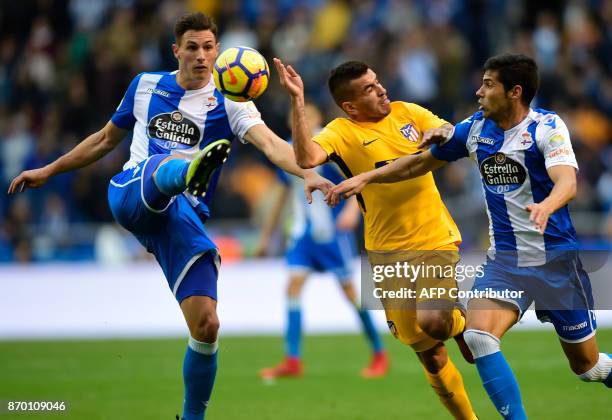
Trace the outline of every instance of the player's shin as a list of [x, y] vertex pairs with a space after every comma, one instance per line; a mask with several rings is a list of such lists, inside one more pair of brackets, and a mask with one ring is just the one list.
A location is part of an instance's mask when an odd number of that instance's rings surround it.
[[431, 373], [424, 368], [424, 372], [427, 379], [438, 396], [441, 402], [453, 416], [454, 418], [458, 419], [473, 420], [477, 418], [474, 412], [464, 386], [463, 380], [461, 375], [449, 357], [446, 363], [437, 373]]
[[289, 298], [287, 302], [287, 327], [285, 339], [286, 339], [286, 355], [290, 358], [300, 358], [301, 354], [302, 324], [302, 318], [301, 303], [299, 297], [295, 298]]
[[506, 419], [519, 420], [528, 419], [523, 405], [517, 380], [501, 351], [499, 339], [491, 334], [480, 330], [469, 329], [464, 332], [464, 337], [473, 354], [478, 372], [486, 392], [500, 414]]
[[218, 346], [217, 342], [213, 343], [206, 343], [198, 341], [190, 337], [188, 347], [185, 356], [183, 370], [185, 393], [183, 416], [184, 420], [202, 420], [211, 395], [215, 379], [217, 368], [217, 352]]
[[155, 184], [162, 193], [169, 196], [174, 196], [184, 191], [187, 187], [186, 180], [186, 175], [189, 165], [188, 161], [181, 159], [170, 159], [161, 163], [156, 172], [154, 178]]

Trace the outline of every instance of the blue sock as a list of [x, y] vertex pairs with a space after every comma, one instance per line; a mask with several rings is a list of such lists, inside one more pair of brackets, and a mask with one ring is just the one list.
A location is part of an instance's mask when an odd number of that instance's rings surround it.
[[211, 395], [215, 379], [217, 368], [217, 343], [210, 344], [197, 341], [190, 337], [189, 344], [184, 359], [183, 372], [185, 391], [183, 414], [183, 420], [200, 420], [204, 419], [205, 411]]
[[357, 311], [363, 326], [363, 330], [369, 341], [371, 346], [374, 353], [378, 353], [383, 350], [383, 346], [379, 336], [375, 328], [368, 310], [362, 309], [358, 309]]
[[286, 356], [299, 358], [301, 355], [301, 339], [302, 335], [301, 314], [301, 307], [299, 299], [288, 299], [288, 321], [286, 335]]
[[499, 413], [506, 419], [517, 420], [528, 419], [522, 403], [519, 387], [515, 377], [511, 369], [501, 351], [497, 352], [481, 357], [475, 359], [475, 363], [485, 389]]
[[165, 162], [158, 167], [155, 177], [155, 183], [160, 191], [169, 196], [173, 196], [183, 192], [186, 188], [186, 179], [187, 170], [189, 166], [189, 162], [183, 159], [172, 159]]

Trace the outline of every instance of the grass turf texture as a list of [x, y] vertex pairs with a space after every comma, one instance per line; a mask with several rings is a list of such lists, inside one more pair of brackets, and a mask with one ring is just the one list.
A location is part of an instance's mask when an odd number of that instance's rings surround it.
[[[421, 368], [411, 351], [390, 337], [384, 338], [391, 357], [392, 369], [386, 379], [366, 380], [359, 377], [359, 371], [370, 357], [362, 336], [307, 336], [304, 345], [306, 372], [304, 378], [279, 380], [265, 385], [257, 376], [258, 369], [281, 360], [283, 344], [280, 337], [228, 337], [221, 340], [220, 367], [207, 418], [212, 419], [397, 419], [450, 419], [422, 375]], [[0, 400], [4, 406], [0, 411], [0, 418], [141, 419], [172, 419], [182, 408], [181, 369], [186, 340], [123, 340], [0, 342]], [[511, 331], [503, 340], [504, 352], [517, 376], [530, 419], [609, 419], [610, 390], [602, 385], [581, 383], [569, 369], [553, 331]], [[461, 371], [474, 406], [481, 419], [499, 418], [481, 386], [475, 368], [462, 361], [453, 341], [448, 346], [451, 356]], [[6, 400], [65, 400], [69, 407], [67, 413], [6, 413]], [[598, 341], [603, 350], [612, 351], [612, 329], [598, 331]]]

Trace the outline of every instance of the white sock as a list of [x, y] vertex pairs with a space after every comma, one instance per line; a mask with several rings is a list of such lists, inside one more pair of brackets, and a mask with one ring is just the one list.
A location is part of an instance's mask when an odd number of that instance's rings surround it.
[[218, 348], [218, 340], [213, 343], [207, 343], [199, 341], [190, 336], [188, 343], [189, 347], [194, 351], [206, 355], [213, 355], [217, 352]]
[[582, 381], [589, 382], [601, 382], [605, 380], [609, 376], [612, 369], [612, 360], [607, 354], [603, 353], [599, 353], [599, 358], [596, 364], [588, 371], [584, 373], [579, 375], [579, 377]]

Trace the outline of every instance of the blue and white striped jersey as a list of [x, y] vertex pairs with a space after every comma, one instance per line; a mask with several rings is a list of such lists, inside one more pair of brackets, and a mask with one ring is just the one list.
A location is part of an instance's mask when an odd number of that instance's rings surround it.
[[[277, 171], [280, 181], [290, 188], [291, 206], [291, 214], [292, 222], [290, 235], [293, 240], [297, 240], [306, 236], [310, 236], [315, 243], [326, 243], [335, 240], [338, 234], [336, 227], [336, 220], [339, 214], [344, 207], [345, 201], [341, 201], [338, 206], [331, 208], [324, 202], [324, 195], [319, 191], [313, 191], [313, 200], [311, 204], [307, 203], [304, 191], [304, 183], [303, 179], [296, 176], [289, 175], [279, 169]], [[320, 175], [328, 179], [335, 184], [341, 183], [344, 179], [339, 170], [333, 163], [328, 163], [314, 168]]]
[[467, 156], [478, 164], [489, 218], [489, 233], [491, 245], [488, 252], [490, 258], [495, 259], [496, 254], [510, 254], [516, 256], [518, 266], [536, 266], [546, 263], [546, 251], [577, 249], [576, 233], [572, 224], [567, 205], [550, 216], [544, 235], [540, 235], [533, 223], [529, 221], [529, 213], [525, 209], [528, 204], [539, 203], [549, 195], [554, 185], [547, 172], [548, 168], [557, 165], [567, 165], [578, 168], [567, 128], [562, 119], [553, 112], [540, 109], [530, 109], [528, 116], [516, 126], [506, 131], [502, 130], [491, 119], [485, 119], [481, 110], [457, 125], [451, 137], [445, 143], [432, 147], [431, 152], [438, 160], [453, 161]]
[[[242, 142], [247, 130], [257, 124], [263, 124], [260, 114], [252, 102], [239, 103], [227, 100], [216, 89], [212, 78], [205, 87], [195, 90], [186, 90], [177, 84], [176, 79], [177, 70], [172, 72], [145, 72], [138, 75], [133, 79], [111, 120], [116, 126], [133, 131], [129, 160], [123, 166], [124, 170], [132, 168], [142, 161], [155, 154], [171, 154], [191, 159], [195, 153], [211, 142], [220, 139], [232, 139], [237, 136]], [[219, 168], [211, 177], [209, 192], [202, 201], [205, 206], [204, 211], [208, 214], [208, 207], [213, 195], [220, 173]], [[186, 194], [193, 204], [197, 204], [194, 197]]]

